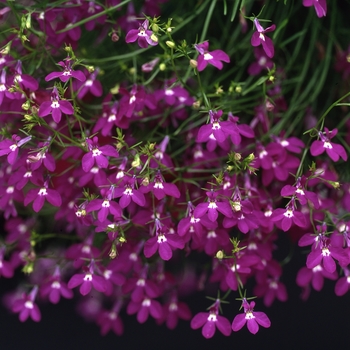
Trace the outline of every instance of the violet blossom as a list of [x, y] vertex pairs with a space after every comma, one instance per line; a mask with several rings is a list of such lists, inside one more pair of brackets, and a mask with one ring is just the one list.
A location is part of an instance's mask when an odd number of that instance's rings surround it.
[[236, 315], [232, 323], [232, 330], [236, 332], [240, 330], [246, 323], [248, 328], [248, 329], [252, 334], [256, 334], [259, 329], [259, 325], [263, 327], [268, 328], [271, 326], [271, 322], [265, 313], [261, 312], [254, 311], [255, 303], [253, 300], [250, 304], [245, 297], [242, 302], [242, 306], [244, 309], [244, 314]]
[[255, 17], [254, 22], [254, 23], [256, 30], [253, 34], [252, 38], [251, 39], [251, 45], [255, 47], [262, 45], [263, 48], [266, 54], [271, 59], [274, 55], [274, 46], [272, 40], [264, 34], [266, 33], [274, 31], [276, 27], [274, 24], [272, 26], [268, 27], [265, 29], [260, 25], [259, 20]]
[[222, 61], [228, 63], [230, 63], [230, 59], [229, 57], [224, 51], [220, 50], [208, 51], [209, 47], [209, 43], [210, 42], [206, 41], [205, 42], [198, 44], [195, 45], [195, 49], [198, 51], [199, 55], [197, 59], [197, 63], [198, 63], [197, 67], [198, 71], [203, 71], [209, 63], [220, 70], [224, 67]]
[[139, 27], [138, 29], [131, 29], [127, 34], [125, 39], [126, 43], [130, 43], [133, 42], [138, 41], [138, 45], [142, 48], [146, 48], [149, 46], [147, 45], [156, 46], [158, 43], [158, 39], [156, 35], [150, 30], [148, 29], [149, 27], [149, 21], [146, 19]]
[[318, 17], [320, 18], [326, 16], [327, 12], [327, 5], [326, 0], [303, 0], [303, 4], [305, 7], [309, 7], [314, 6], [314, 8]]

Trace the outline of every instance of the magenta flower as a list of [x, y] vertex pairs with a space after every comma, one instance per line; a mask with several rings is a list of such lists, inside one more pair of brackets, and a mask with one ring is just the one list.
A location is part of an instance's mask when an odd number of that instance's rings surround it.
[[224, 201], [220, 202], [216, 199], [219, 194], [218, 192], [210, 191], [211, 192], [207, 191], [206, 194], [208, 198], [208, 202], [198, 204], [193, 213], [195, 217], [200, 218], [206, 214], [207, 213], [210, 221], [214, 222], [217, 220], [218, 216], [218, 212], [221, 212], [224, 216], [228, 217], [232, 217], [232, 210], [230, 205], [228, 201]]
[[350, 289], [350, 271], [348, 268], [344, 267], [343, 269], [344, 273], [344, 276], [340, 278], [337, 282], [335, 286], [335, 293], [337, 296], [341, 296], [347, 293]]
[[161, 319], [163, 315], [163, 310], [161, 305], [158, 301], [145, 297], [142, 301], [138, 302], [130, 301], [130, 302], [127, 307], [126, 311], [129, 315], [137, 313], [137, 320], [139, 323], [143, 323], [147, 321], [149, 314], [156, 319]]
[[138, 205], [140, 206], [144, 206], [145, 204], [145, 197], [143, 193], [139, 190], [135, 188], [136, 179], [137, 178], [133, 177], [126, 180], [123, 186], [114, 189], [114, 198], [116, 198], [120, 197], [119, 204], [121, 208], [126, 208], [131, 202], [132, 201]]
[[273, 211], [273, 212], [270, 218], [271, 221], [276, 222], [277, 226], [281, 228], [284, 232], [288, 231], [291, 227], [293, 223], [298, 226], [303, 228], [307, 226], [307, 223], [304, 215], [300, 212], [294, 209], [294, 201], [292, 198], [292, 204], [288, 205], [286, 209], [279, 208]]
[[168, 232], [167, 228], [162, 225], [159, 219], [155, 218], [156, 230], [156, 235], [147, 241], [144, 246], [144, 253], [146, 258], [150, 258], [152, 256], [158, 251], [161, 258], [166, 261], [171, 259], [172, 255], [172, 248], [184, 249], [184, 242], [182, 238], [176, 234]]
[[273, 43], [271, 39], [265, 35], [265, 33], [274, 31], [276, 27], [277, 26], [273, 25], [265, 29], [261, 26], [257, 18], [256, 19], [255, 17], [254, 22], [256, 29], [251, 39], [251, 45], [255, 47], [262, 45], [263, 48], [266, 54], [271, 59], [274, 55], [274, 47]]
[[91, 262], [87, 272], [83, 274], [74, 274], [70, 279], [68, 283], [68, 288], [72, 289], [80, 285], [79, 292], [84, 296], [90, 293], [92, 287], [98, 291], [103, 293], [106, 292], [107, 287], [106, 286], [106, 281], [104, 277], [99, 276], [94, 273], [93, 262]]
[[62, 113], [62, 112], [68, 115], [70, 115], [74, 113], [74, 109], [70, 102], [63, 100], [60, 99], [56, 85], [53, 89], [51, 96], [51, 101], [45, 101], [41, 104], [39, 108], [38, 115], [39, 117], [43, 117], [49, 115], [51, 112], [54, 122], [59, 123], [61, 119]]
[[0, 157], [4, 155], [7, 155], [7, 160], [10, 165], [14, 164], [17, 158], [19, 150], [19, 146], [20, 147], [31, 140], [32, 136], [28, 136], [22, 139], [18, 136], [18, 135], [14, 134], [12, 136], [12, 140], [7, 139], [0, 142]]
[[327, 155], [336, 163], [340, 157], [345, 161], [347, 161], [347, 155], [345, 150], [343, 146], [331, 142], [330, 140], [337, 134], [338, 130], [334, 128], [331, 132], [325, 126], [325, 132], [322, 133], [320, 130], [319, 134], [320, 140], [316, 140], [312, 143], [310, 148], [310, 152], [312, 156], [318, 156], [326, 151]]
[[238, 331], [247, 323], [248, 330], [253, 334], [257, 333], [259, 329], [259, 325], [263, 327], [268, 328], [271, 326], [271, 322], [265, 313], [261, 312], [254, 312], [253, 310], [255, 306], [255, 302], [253, 301], [249, 304], [247, 300], [243, 298], [242, 305], [244, 309], [244, 314], [236, 315], [232, 323], [232, 331]]
[[79, 81], [83, 82], [87, 79], [86, 78], [82, 71], [74, 71], [72, 68], [72, 60], [69, 56], [63, 61], [65, 62], [61, 61], [57, 64], [59, 65], [63, 68], [63, 72], [53, 72], [49, 74], [45, 77], [45, 81], [49, 81], [53, 79], [58, 78], [64, 83], [68, 81], [71, 77], [74, 78], [78, 79]]
[[230, 62], [230, 58], [229, 57], [224, 51], [220, 50], [216, 50], [209, 52], [208, 50], [209, 46], [209, 42], [205, 40], [205, 42], [198, 44], [194, 45], [196, 50], [200, 53], [197, 59], [198, 65], [197, 67], [198, 71], [203, 71], [209, 63], [220, 70], [223, 68], [223, 64], [221, 61], [228, 63]]
[[48, 296], [49, 301], [54, 304], [56, 304], [60, 301], [61, 295], [65, 298], [69, 299], [73, 298], [73, 293], [71, 289], [68, 289], [67, 284], [61, 280], [61, 275], [59, 267], [57, 266], [53, 275], [48, 282], [47, 282], [40, 286], [40, 292], [41, 296], [46, 297]]
[[34, 302], [38, 289], [36, 285], [32, 290], [29, 295], [23, 294], [22, 299], [16, 300], [13, 305], [12, 307], [12, 311], [16, 313], [19, 313], [19, 318], [21, 322], [25, 321], [30, 317], [33, 321], [38, 322], [41, 320], [41, 313], [38, 307]]
[[320, 264], [327, 272], [332, 273], [336, 270], [336, 264], [334, 259], [338, 260], [341, 266], [346, 266], [349, 262], [349, 257], [346, 251], [340, 247], [336, 247], [332, 245], [330, 239], [326, 237], [322, 237], [322, 238], [318, 245], [313, 247], [307, 258], [306, 265], [310, 270]]
[[35, 212], [39, 212], [42, 208], [46, 200], [51, 204], [54, 206], [59, 207], [61, 206], [62, 202], [61, 196], [58, 191], [51, 189], [48, 188], [48, 181], [45, 181], [41, 187], [40, 188], [30, 189], [27, 193], [23, 203], [26, 206], [31, 202], [33, 201], [33, 209]]
[[138, 29], [132, 29], [127, 33], [126, 38], [126, 43], [130, 43], [133, 42], [138, 41], [138, 45], [142, 48], [147, 48], [148, 46], [149, 45], [154, 46], [158, 44], [158, 40], [154, 40], [155, 38], [152, 31], [148, 29], [149, 25], [149, 21], [146, 19], [139, 27]]
[[181, 194], [176, 185], [172, 183], [167, 183], [164, 181], [160, 171], [158, 171], [154, 178], [155, 179], [146, 186], [142, 186], [138, 189], [142, 192], [145, 193], [152, 191], [155, 197], [159, 200], [163, 199], [166, 196], [171, 196], [177, 198], [179, 198]]
[[201, 312], [195, 315], [191, 321], [191, 329], [197, 329], [202, 327], [202, 335], [207, 339], [212, 338], [214, 335], [217, 327], [220, 332], [226, 336], [229, 336], [231, 333], [231, 326], [228, 320], [219, 314], [220, 299], [217, 299], [208, 312]]
[[85, 172], [88, 172], [93, 167], [95, 163], [101, 168], [108, 168], [108, 160], [105, 156], [118, 157], [119, 155], [118, 151], [114, 147], [110, 145], [106, 145], [99, 147], [98, 144], [98, 137], [94, 136], [92, 140], [90, 139], [86, 139], [86, 142], [89, 152], [84, 155], [82, 159], [82, 167]]
[[303, 4], [305, 7], [309, 7], [314, 6], [317, 16], [320, 18], [324, 16], [326, 16], [327, 10], [327, 5], [326, 0], [303, 0]]

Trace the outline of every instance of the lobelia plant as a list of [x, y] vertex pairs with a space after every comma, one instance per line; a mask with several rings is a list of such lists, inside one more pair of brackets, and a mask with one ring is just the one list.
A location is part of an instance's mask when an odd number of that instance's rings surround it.
[[[205, 338], [213, 337], [216, 329], [226, 336], [246, 325], [252, 335], [276, 322], [254, 307], [262, 302], [268, 307], [277, 299], [283, 302], [289, 300], [283, 273], [284, 262], [275, 258], [279, 236], [288, 236], [291, 253], [296, 244], [308, 253], [305, 264], [294, 277], [307, 299], [311, 288], [321, 292], [325, 279], [335, 280], [335, 295], [340, 296], [349, 292], [350, 235], [348, 158], [349, 146], [349, 67], [348, 42], [336, 39], [347, 21], [339, 4], [322, 1], [262, 1], [246, 0], [231, 2], [210, 0], [181, 3], [173, 1], [61, 1], [51, 5], [38, 2], [27, 6], [11, 1], [0, 2], [0, 135], [0, 211], [5, 225], [0, 238], [0, 279], [18, 277], [18, 288], [4, 297], [6, 307], [19, 315], [20, 321], [41, 321], [40, 305], [44, 300], [56, 304], [63, 298], [79, 298], [88, 306], [87, 295], [97, 295], [95, 308], [85, 307], [85, 317], [95, 320], [103, 336], [110, 331], [122, 336], [124, 327], [120, 313], [123, 309], [143, 324], [150, 317], [174, 330], [180, 320], [190, 321], [190, 328], [201, 329]], [[193, 315], [183, 289], [188, 295], [203, 290], [209, 294], [217, 292], [209, 309]], [[184, 271], [193, 271], [190, 277], [196, 284], [186, 280]], [[207, 263], [199, 265], [198, 256]], [[171, 11], [171, 19], [162, 17]], [[306, 9], [313, 5], [316, 12]]]

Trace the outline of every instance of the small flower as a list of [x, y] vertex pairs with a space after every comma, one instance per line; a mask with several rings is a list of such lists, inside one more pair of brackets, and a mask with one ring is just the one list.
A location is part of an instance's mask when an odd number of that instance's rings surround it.
[[229, 57], [224, 51], [220, 50], [216, 50], [209, 52], [208, 50], [209, 46], [209, 42], [205, 40], [205, 42], [198, 44], [195, 45], [195, 49], [199, 52], [199, 55], [197, 61], [197, 67], [198, 71], [203, 71], [209, 63], [220, 70], [223, 68], [223, 64], [221, 61], [228, 63], [230, 63], [230, 59]]
[[149, 45], [154, 46], [158, 44], [158, 40], [153, 40], [158, 38], [153, 34], [153, 32], [152, 31], [148, 29], [149, 25], [149, 21], [146, 19], [140, 26], [138, 29], [132, 29], [127, 33], [126, 38], [126, 43], [130, 43], [133, 42], [138, 41], [138, 45], [142, 48], [147, 48], [148, 46]]
[[305, 7], [309, 7], [314, 6], [317, 16], [320, 18], [324, 16], [326, 16], [327, 10], [327, 5], [326, 0], [303, 0], [303, 4]]
[[274, 55], [274, 47], [273, 43], [271, 39], [265, 35], [265, 33], [274, 31], [276, 27], [277, 26], [273, 25], [265, 29], [261, 26], [257, 18], [256, 19], [255, 17], [254, 22], [256, 29], [251, 39], [251, 45], [255, 47], [262, 45], [263, 48], [266, 54], [271, 59]]
[[94, 262], [91, 262], [87, 272], [83, 274], [76, 274], [72, 276], [68, 283], [68, 288], [72, 289], [80, 285], [79, 292], [84, 296], [90, 293], [92, 287], [98, 291], [103, 293], [106, 292], [106, 281], [104, 277], [96, 275], [94, 271]]
[[34, 302], [38, 289], [37, 285], [32, 290], [29, 295], [23, 294], [22, 299], [18, 300], [15, 301], [12, 307], [12, 311], [18, 313], [19, 313], [19, 318], [21, 322], [27, 321], [28, 317], [30, 317], [33, 321], [38, 322], [41, 320], [41, 313], [38, 307]]
[[236, 315], [232, 323], [232, 331], [238, 331], [247, 323], [248, 330], [253, 334], [257, 333], [259, 329], [259, 325], [266, 328], [270, 327], [271, 323], [269, 319], [265, 313], [261, 312], [254, 312], [253, 310], [255, 306], [255, 302], [253, 301], [249, 304], [245, 297], [242, 302], [242, 305], [244, 309], [244, 314]]
[[347, 155], [345, 150], [343, 146], [331, 142], [330, 140], [337, 134], [338, 130], [334, 128], [331, 132], [325, 126], [325, 132], [319, 132], [320, 140], [316, 140], [312, 143], [310, 148], [310, 152], [312, 156], [318, 156], [326, 151], [327, 155], [336, 163], [340, 157], [345, 161], [347, 161]]
[[43, 117], [49, 115], [51, 112], [54, 122], [59, 123], [61, 119], [62, 113], [62, 112], [68, 115], [70, 115], [74, 113], [74, 109], [70, 102], [69, 102], [65, 100], [61, 100], [59, 96], [58, 91], [56, 87], [54, 87], [51, 96], [51, 101], [45, 101], [41, 104], [39, 108], [38, 115], [39, 117]]
[[78, 79], [79, 81], [83, 82], [87, 79], [86, 78], [82, 71], [74, 71], [72, 68], [72, 60], [69, 56], [63, 61], [65, 62], [61, 61], [57, 64], [59, 65], [63, 68], [63, 72], [53, 72], [49, 74], [45, 77], [45, 81], [49, 81], [53, 79], [58, 78], [64, 83], [68, 81], [71, 77], [74, 78]]
[[0, 157], [4, 155], [7, 155], [7, 160], [10, 165], [14, 164], [16, 160], [18, 155], [19, 149], [22, 145], [30, 141], [32, 137], [28, 136], [22, 139], [17, 135], [13, 133], [12, 137], [12, 141], [7, 139], [0, 142]]
[[220, 332], [226, 336], [229, 336], [231, 333], [231, 327], [229, 321], [224, 317], [218, 314], [219, 312], [220, 301], [221, 300], [217, 299], [208, 312], [201, 312], [195, 315], [191, 321], [191, 329], [197, 329], [202, 327], [202, 335], [207, 339], [212, 338], [215, 333], [217, 327]]
[[24, 205], [26, 206], [31, 202], [33, 201], [33, 209], [35, 212], [39, 212], [42, 208], [46, 200], [51, 204], [56, 207], [60, 207], [62, 203], [62, 200], [60, 194], [56, 190], [50, 189], [48, 187], [48, 181], [45, 181], [42, 186], [38, 189], [39, 188], [31, 189], [29, 190], [24, 200]]
[[101, 168], [108, 168], [108, 160], [105, 156], [117, 157], [119, 156], [118, 152], [112, 145], [107, 145], [99, 147], [98, 144], [98, 137], [94, 136], [92, 140], [90, 139], [86, 139], [86, 143], [89, 150], [89, 152], [84, 155], [82, 159], [82, 167], [85, 172], [88, 172], [93, 167], [95, 163]]

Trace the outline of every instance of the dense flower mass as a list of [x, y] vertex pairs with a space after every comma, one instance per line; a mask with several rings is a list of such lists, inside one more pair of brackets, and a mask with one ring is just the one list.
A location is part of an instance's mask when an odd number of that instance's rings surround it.
[[[253, 335], [277, 322], [258, 309], [291, 299], [285, 280], [284, 265], [292, 260], [290, 254], [281, 262], [275, 253], [279, 250], [303, 254], [305, 263], [296, 269], [295, 279], [306, 301], [312, 288], [320, 292], [326, 279], [333, 281], [336, 297], [350, 291], [350, 191], [348, 155], [350, 148], [349, 96], [350, 44], [344, 36], [347, 11], [335, 1], [327, 7], [326, 0], [305, 0], [298, 5], [284, 1], [247, 1], [238, 9], [211, 1], [109, 1], [30, 2], [27, 7], [17, 2], [0, 2], [0, 215], [4, 226], [0, 233], [0, 276], [2, 280], [16, 277], [19, 286], [1, 298], [10, 312], [17, 313], [20, 321], [41, 321], [40, 307], [46, 302], [58, 305], [62, 299], [77, 297], [81, 316], [94, 321], [104, 335], [111, 331], [120, 337], [124, 330], [123, 317], [130, 316], [142, 324], [151, 318], [173, 330], [184, 320], [207, 339], [218, 333], [228, 336], [246, 326]], [[210, 307], [194, 314], [186, 296], [203, 291], [213, 301]]]

